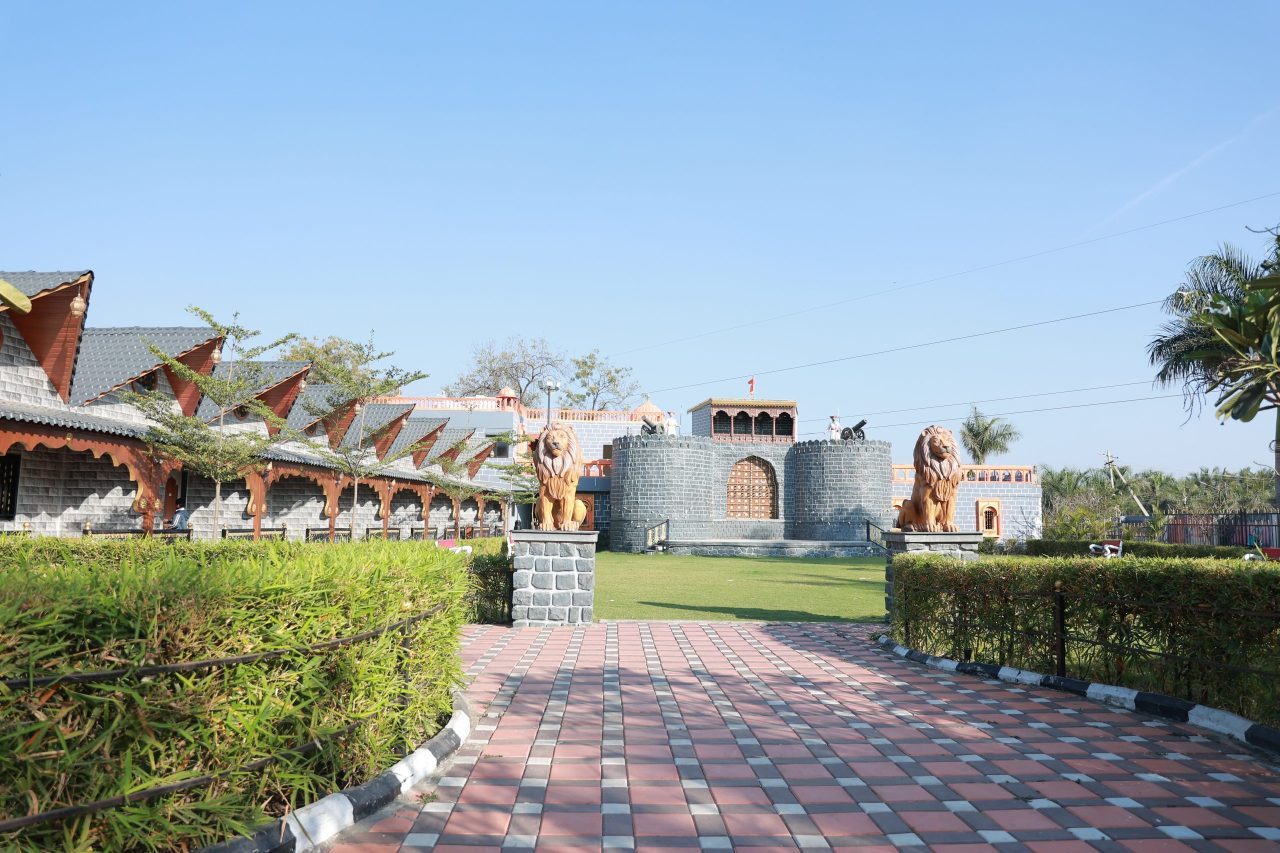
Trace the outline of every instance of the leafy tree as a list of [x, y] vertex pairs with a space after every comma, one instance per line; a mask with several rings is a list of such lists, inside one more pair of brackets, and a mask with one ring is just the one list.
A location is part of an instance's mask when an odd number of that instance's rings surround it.
[[379, 363], [395, 354], [377, 350], [371, 336], [368, 342], [360, 343], [334, 338], [327, 339], [338, 343], [324, 351], [316, 351], [315, 370], [327, 380], [318, 398], [307, 401], [307, 409], [314, 417], [322, 417], [338, 409], [355, 405], [357, 413], [346, 435], [334, 448], [325, 440], [307, 440], [308, 446], [329, 465], [353, 480], [353, 491], [351, 515], [352, 539], [356, 538], [356, 519], [360, 482], [386, 473], [393, 463], [411, 453], [413, 448], [408, 446], [379, 459], [374, 448], [375, 431], [366, 428], [367, 409], [370, 403], [380, 397], [396, 396], [405, 385], [426, 377], [425, 373], [405, 370], [392, 366], [380, 367]]
[[[336, 336], [330, 336], [322, 339], [298, 337], [280, 354], [283, 360], [309, 362], [313, 364], [308, 381], [324, 384], [337, 384], [344, 377], [361, 373], [367, 354], [362, 344]], [[330, 365], [334, 366], [335, 374], [330, 375]]]
[[[1135, 491], [1153, 514], [1152, 531], [1158, 534], [1167, 522], [1166, 516], [1174, 514], [1218, 514], [1237, 511], [1254, 512], [1266, 510], [1272, 498], [1272, 474], [1265, 469], [1245, 469], [1235, 472], [1222, 468], [1202, 468], [1181, 478], [1159, 471], [1125, 472]], [[1120, 516], [1133, 512], [1133, 502], [1118, 479], [1114, 484], [1104, 469], [1043, 468], [1039, 469], [1045, 537], [1050, 538], [1070, 538], [1065, 531], [1091, 529], [1094, 520], [1103, 519], [1109, 527]]]
[[472, 352], [472, 367], [443, 389], [446, 395], [461, 397], [477, 395], [495, 396], [504, 387], [511, 387], [525, 406], [533, 406], [537, 403], [540, 384], [547, 379], [563, 377], [566, 363], [563, 355], [552, 350], [543, 337], [529, 340], [512, 336], [500, 347], [491, 341], [478, 345]]
[[[429, 468], [423, 471], [423, 476], [438, 490], [460, 505], [463, 500], [475, 494], [477, 490], [476, 486], [468, 481], [467, 471], [468, 461], [463, 458], [463, 453], [466, 449], [467, 437], [458, 440], [432, 461], [432, 465], [436, 470]], [[460, 518], [455, 516], [454, 521], [455, 539], [460, 531]], [[483, 517], [483, 505], [478, 510]]]
[[601, 356], [596, 348], [585, 355], [569, 359], [572, 373], [569, 378], [575, 387], [563, 393], [565, 407], [595, 410], [619, 409], [626, 406], [631, 398], [639, 392], [639, 384], [631, 378], [632, 369], [628, 367], [618, 367], [611, 364], [608, 359]]
[[984, 464], [988, 456], [1006, 453], [1013, 442], [1021, 437], [1020, 432], [1010, 424], [1000, 422], [1004, 419], [997, 417], [987, 418], [974, 406], [970, 416], [962, 423], [960, 440], [970, 455], [974, 464]]
[[296, 335], [290, 334], [265, 344], [252, 344], [261, 333], [239, 325], [239, 314], [233, 315], [230, 324], [219, 323], [208, 311], [192, 305], [188, 311], [202, 320], [223, 340], [219, 353], [226, 368], [207, 375], [193, 370], [148, 340], [147, 345], [153, 355], [180, 378], [195, 385], [203, 398], [217, 406], [218, 416], [213, 422], [197, 416], [185, 416], [171, 397], [154, 390], [142, 393], [126, 392], [123, 398], [142, 412], [152, 422], [142, 439], [153, 452], [181, 462], [186, 469], [214, 482], [213, 524], [216, 530], [221, 524], [221, 495], [223, 483], [236, 480], [260, 463], [267, 448], [290, 439], [290, 432], [282, 429], [273, 436], [254, 430], [228, 430], [223, 427], [227, 412], [241, 408], [281, 428], [285, 425], [278, 416], [254, 396], [268, 384], [268, 379], [257, 359], [269, 352], [291, 342]]
[[1230, 245], [1194, 261], [1182, 286], [1165, 301], [1165, 311], [1173, 315], [1147, 347], [1151, 363], [1158, 368], [1156, 382], [1162, 385], [1182, 384], [1188, 408], [1194, 410], [1205, 395], [1216, 394], [1216, 417], [1249, 422], [1261, 411], [1277, 409], [1273, 499], [1280, 504], [1280, 230], [1272, 232], [1273, 245], [1266, 259], [1256, 263]]

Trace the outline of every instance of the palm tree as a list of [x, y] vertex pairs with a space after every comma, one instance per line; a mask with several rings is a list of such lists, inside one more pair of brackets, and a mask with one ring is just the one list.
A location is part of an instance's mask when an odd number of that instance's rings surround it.
[[1021, 437], [1020, 432], [1011, 424], [1000, 422], [1004, 419], [997, 417], [987, 418], [974, 406], [971, 415], [963, 422], [961, 430], [961, 442], [971, 456], [973, 463], [979, 465], [984, 464], [987, 457], [1008, 452], [1010, 445]]
[[1274, 499], [1280, 505], [1280, 352], [1276, 349], [1280, 338], [1280, 229], [1273, 232], [1274, 244], [1267, 258], [1257, 263], [1232, 246], [1224, 245], [1215, 253], [1201, 257], [1192, 263], [1183, 285], [1165, 301], [1164, 309], [1174, 318], [1163, 325], [1148, 347], [1151, 364], [1157, 367], [1156, 383], [1162, 385], [1182, 384], [1188, 409], [1195, 410], [1208, 393], [1217, 393], [1216, 416], [1248, 422], [1260, 411], [1277, 409], [1274, 475]]

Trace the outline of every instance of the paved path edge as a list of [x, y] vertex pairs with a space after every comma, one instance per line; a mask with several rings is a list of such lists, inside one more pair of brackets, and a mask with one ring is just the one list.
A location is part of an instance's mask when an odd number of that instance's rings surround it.
[[1239, 716], [1228, 711], [1199, 704], [1184, 699], [1117, 686], [985, 663], [961, 662], [949, 658], [933, 656], [898, 644], [886, 633], [875, 639], [879, 645], [888, 648], [901, 657], [941, 670], [994, 678], [1009, 683], [1043, 687], [1071, 693], [1110, 705], [1190, 724], [1234, 739], [1266, 751], [1280, 757], [1280, 730]]
[[473, 728], [473, 709], [461, 688], [452, 692], [453, 712], [446, 726], [423, 745], [369, 782], [332, 794], [299, 809], [248, 836], [239, 837], [204, 848], [199, 853], [301, 853], [315, 849], [364, 818], [378, 811], [434, 772], [441, 763], [451, 756], [465, 743]]

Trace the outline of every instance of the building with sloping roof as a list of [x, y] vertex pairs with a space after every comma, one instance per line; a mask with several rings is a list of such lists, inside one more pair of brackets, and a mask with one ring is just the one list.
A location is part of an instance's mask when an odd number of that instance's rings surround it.
[[[462, 466], [450, 472], [448, 495], [439, 487], [445, 472], [429, 457], [457, 411], [415, 420], [412, 404], [335, 400], [331, 387], [308, 384], [309, 363], [277, 361], [238, 363], [222, 360], [222, 339], [208, 327], [85, 328], [94, 273], [87, 271], [0, 273], [0, 277], [29, 299], [0, 302], [0, 530], [59, 536], [142, 533], [161, 527], [181, 499], [191, 512], [190, 526], [195, 538], [274, 532], [291, 538], [349, 530], [407, 538], [425, 536], [429, 517], [439, 537], [505, 530], [510, 513], [509, 487], [477, 476], [487, 457], [486, 448], [469, 441], [451, 450]], [[254, 431], [276, 441], [241, 480], [222, 484], [220, 511], [214, 515], [214, 485], [146, 444], [152, 423], [130, 403], [127, 392], [158, 394], [171, 401], [175, 411], [229, 432]], [[258, 380], [242, 404], [221, 408], [201, 395], [199, 376], [233, 377], [237, 370], [253, 370]], [[332, 451], [364, 457], [361, 466], [377, 473], [354, 482]], [[455, 431], [469, 438], [476, 430], [470, 424]], [[249, 400], [267, 407], [264, 418]]]

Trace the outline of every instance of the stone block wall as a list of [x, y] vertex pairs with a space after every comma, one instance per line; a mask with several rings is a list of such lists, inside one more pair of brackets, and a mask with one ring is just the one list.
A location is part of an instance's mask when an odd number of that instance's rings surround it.
[[692, 435], [703, 436], [708, 436], [712, 434], [712, 406], [705, 406], [692, 412], [692, 418], [690, 432]]
[[670, 519], [672, 528], [691, 531], [708, 528], [713, 519], [712, 502], [714, 453], [710, 439], [681, 436], [653, 436], [620, 437], [613, 442], [610, 512], [610, 544], [612, 549], [624, 551], [644, 551], [646, 530], [651, 526]]
[[403, 528], [403, 536], [407, 537], [410, 530], [423, 527], [422, 506], [421, 498], [417, 494], [407, 491], [401, 491], [392, 496], [389, 526]]
[[32, 404], [63, 409], [67, 407], [49, 380], [47, 375], [6, 312], [0, 315], [0, 398], [13, 402]]
[[338, 502], [339, 512], [334, 526], [341, 528], [351, 527], [358, 530], [357, 536], [362, 536], [368, 527], [382, 528], [382, 520], [376, 516], [380, 506], [380, 499], [371, 487], [366, 484], [361, 484], [358, 500], [353, 514], [353, 499], [356, 495], [350, 486], [340, 494]]
[[[267, 509], [262, 526], [270, 528], [287, 527], [287, 537], [292, 540], [302, 539], [306, 528], [328, 527], [328, 519], [323, 515], [324, 497], [320, 486], [309, 480], [293, 477], [288, 477], [273, 483], [267, 494]], [[251, 526], [251, 518], [249, 524], [240, 526]]]
[[513, 547], [512, 617], [515, 627], [551, 625], [590, 624], [593, 618], [597, 534], [593, 531], [517, 531], [511, 534]]
[[794, 484], [794, 505], [788, 528], [790, 538], [813, 540], [860, 540], [866, 538], [866, 521], [871, 521], [884, 527], [892, 514], [890, 473], [891, 469], [890, 444], [884, 441], [840, 441], [824, 440], [795, 444], [791, 456]]
[[[891, 515], [891, 465], [889, 443], [812, 441], [794, 445], [765, 443], [727, 443], [700, 436], [636, 436], [614, 441], [611, 487], [610, 548], [622, 551], [643, 551], [647, 529], [669, 520], [669, 539], [683, 542], [718, 539], [866, 540], [865, 520], [883, 524]], [[761, 458], [772, 469], [777, 485], [777, 519], [727, 518], [728, 479], [735, 464], [749, 457]]]
[[113, 466], [107, 458], [96, 459], [87, 453], [38, 448], [32, 451], [14, 449], [21, 457], [15, 519], [0, 522], [0, 530], [21, 530], [29, 522], [33, 535], [72, 537], [80, 535], [87, 520], [97, 530], [124, 530], [141, 529], [141, 516], [131, 510], [137, 491], [124, 469]]
[[190, 473], [187, 484], [186, 507], [191, 513], [189, 522], [193, 539], [214, 539], [220, 537], [222, 526], [234, 529], [251, 527], [253, 523], [252, 517], [245, 514], [249, 500], [248, 492], [243, 480], [223, 483], [221, 489], [221, 506], [217, 525], [214, 520], [214, 500], [215, 484], [211, 481]]

